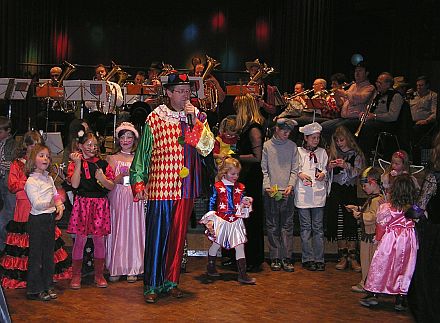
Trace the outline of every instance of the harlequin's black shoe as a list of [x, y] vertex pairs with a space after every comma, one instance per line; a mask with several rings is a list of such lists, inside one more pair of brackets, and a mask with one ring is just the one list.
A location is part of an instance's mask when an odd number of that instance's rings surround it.
[[41, 293], [31, 294], [27, 294], [26, 296], [28, 300], [35, 300], [46, 301], [50, 301], [51, 299], [50, 295], [45, 292], [39, 292]]
[[302, 263], [302, 267], [307, 270], [312, 271], [316, 271], [317, 269], [315, 262], [311, 261], [307, 261], [307, 262]]

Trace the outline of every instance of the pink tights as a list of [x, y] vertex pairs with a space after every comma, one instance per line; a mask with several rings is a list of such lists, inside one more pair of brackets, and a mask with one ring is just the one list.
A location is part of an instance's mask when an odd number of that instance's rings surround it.
[[[83, 259], [83, 255], [84, 247], [86, 243], [87, 239], [87, 236], [83, 236], [77, 234], [75, 240], [72, 253], [72, 259], [75, 260], [81, 260]], [[105, 258], [105, 250], [104, 237], [102, 236], [97, 236], [93, 235], [92, 237], [94, 246], [94, 258], [98, 259], [102, 259]]]

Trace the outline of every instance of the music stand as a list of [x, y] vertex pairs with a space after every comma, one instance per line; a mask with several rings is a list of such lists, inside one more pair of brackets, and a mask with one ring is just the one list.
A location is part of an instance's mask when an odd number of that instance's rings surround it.
[[47, 132], [43, 134], [43, 137], [45, 141], [45, 143], [49, 148], [52, 153], [52, 154], [57, 155], [64, 151], [61, 134], [60, 132], [55, 132], [47, 133]]
[[194, 94], [198, 99], [205, 99], [204, 86], [203, 78], [201, 77], [189, 76], [190, 83], [191, 82], [195, 83], [194, 84], [195, 89]]
[[10, 95], [9, 93], [5, 93], [5, 99], [9, 99], [9, 106], [8, 117], [11, 118], [12, 110], [11, 101], [14, 100], [25, 100], [27, 96], [31, 82], [31, 79], [10, 79], [8, 82], [8, 88], [7, 88], [6, 92], [10, 91]]
[[254, 95], [259, 95], [260, 93], [260, 89], [258, 85], [249, 85], [239, 84], [237, 85], [226, 85], [226, 95], [231, 96], [236, 96], [248, 94], [248, 93]]
[[35, 96], [42, 99], [46, 100], [46, 115], [45, 132], [47, 133], [48, 129], [49, 117], [49, 108], [52, 100], [58, 101], [62, 101], [64, 97], [64, 91], [63, 87], [54, 87], [49, 84], [49, 79], [40, 79], [35, 88]]
[[154, 85], [136, 84], [127, 84], [124, 88], [124, 105], [129, 105], [139, 101], [144, 101], [146, 95], [154, 96], [158, 96], [159, 94], [159, 90], [158, 86]]
[[320, 98], [311, 98], [313, 99], [308, 98], [304, 100], [306, 105], [306, 109], [310, 111], [312, 110], [313, 112], [313, 117], [312, 122], [316, 121], [315, 120], [316, 111], [318, 110], [322, 110], [326, 107], [326, 103], [327, 104], [325, 100]]
[[10, 97], [14, 83], [14, 79], [12, 78], [0, 78], [0, 99], [7, 100], [11, 99], [10, 98]]

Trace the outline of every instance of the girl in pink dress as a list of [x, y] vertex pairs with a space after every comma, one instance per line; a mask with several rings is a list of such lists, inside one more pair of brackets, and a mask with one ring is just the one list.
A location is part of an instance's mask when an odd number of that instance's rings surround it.
[[91, 235], [93, 240], [94, 248], [95, 282], [97, 286], [103, 288], [107, 287], [107, 283], [103, 275], [105, 263], [105, 244], [104, 237], [110, 233], [110, 215], [109, 202], [107, 196], [108, 192], [112, 190], [114, 186], [113, 180], [114, 176], [112, 168], [107, 164], [109, 163], [99, 157], [98, 144], [96, 136], [89, 131], [88, 133], [80, 133], [78, 147], [80, 151], [71, 153], [70, 158], [73, 162], [69, 163], [68, 170], [67, 179], [76, 191], [76, 194], [67, 232], [76, 235], [72, 253], [72, 279], [70, 284], [70, 288], [78, 290], [81, 286], [81, 270], [83, 259], [83, 251], [87, 240], [87, 236]]
[[417, 196], [417, 190], [411, 176], [407, 174], [396, 176], [390, 194], [390, 202], [382, 204], [379, 208], [376, 221], [376, 235], [375, 239], [379, 242], [372, 260], [364, 289], [369, 293], [360, 302], [362, 306], [370, 307], [378, 304], [377, 297], [378, 293], [396, 295], [395, 310], [401, 311], [406, 309], [406, 297], [415, 267], [418, 247], [415, 231], [415, 226], [413, 220], [405, 216], [405, 212], [410, 209], [414, 203]]
[[115, 187], [109, 194], [112, 233], [106, 237], [106, 264], [110, 274], [110, 281], [118, 281], [121, 275], [127, 275], [127, 282], [135, 282], [137, 279], [137, 275], [143, 274], [144, 269], [145, 228], [144, 201], [133, 201], [133, 196], [131, 187], [129, 181], [129, 169], [133, 159], [139, 136], [138, 132], [132, 123], [124, 122], [116, 128], [117, 145], [116, 148], [116, 153], [107, 157], [107, 161], [112, 168], [115, 174]]

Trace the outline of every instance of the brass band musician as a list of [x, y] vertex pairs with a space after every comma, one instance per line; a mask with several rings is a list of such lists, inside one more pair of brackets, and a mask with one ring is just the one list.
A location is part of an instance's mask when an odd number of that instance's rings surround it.
[[[224, 100], [226, 95], [223, 89], [216, 78], [215, 78], [211, 73], [205, 77], [204, 82], [208, 82], [214, 86], [217, 91], [218, 99], [218, 103], [222, 103]], [[200, 63], [195, 66], [194, 72], [194, 76], [201, 77], [203, 76], [205, 68], [204, 64]]]
[[250, 79], [253, 84], [259, 85], [261, 89], [260, 96], [257, 97], [257, 102], [259, 106], [262, 111], [265, 118], [272, 114], [276, 114], [276, 110], [274, 94], [275, 88], [265, 83], [263, 80], [264, 74], [262, 77], [256, 78], [257, 73], [264, 67], [257, 58], [253, 61], [249, 61], [245, 63], [246, 69], [248, 71]]
[[370, 108], [365, 117], [365, 123], [362, 128], [359, 137], [359, 143], [366, 156], [374, 149], [376, 142], [375, 137], [381, 132], [388, 132], [394, 134], [396, 133], [396, 124], [399, 117], [402, 105], [404, 101], [403, 97], [396, 91], [392, 88], [393, 84], [393, 76], [387, 72], [383, 72], [377, 77], [376, 84], [376, 94], [371, 104]]
[[50, 76], [49, 85], [54, 86], [58, 86], [58, 80], [60, 77], [62, 73], [62, 69], [60, 67], [56, 66], [55, 66], [50, 69]]
[[[40, 100], [37, 105], [38, 111], [36, 115], [36, 127], [38, 130], [51, 131], [61, 131], [63, 142], [64, 145], [67, 141], [67, 130], [70, 123], [74, 118], [74, 114], [62, 111], [59, 100], [58, 102], [50, 98], [45, 98], [44, 100]], [[62, 68], [58, 66], [54, 66], [49, 70], [50, 79], [42, 86], [46, 85], [52, 87], [59, 87], [59, 81], [63, 73]]]
[[134, 79], [134, 84], [143, 84], [145, 81], [145, 72], [143, 71], [137, 71], [137, 72]]
[[[113, 114], [116, 112], [115, 109], [121, 107], [123, 103], [123, 97], [121, 87], [116, 83], [109, 80], [107, 70], [103, 64], [96, 65], [94, 79], [100, 81], [106, 80], [107, 86], [107, 100], [103, 103], [101, 102], [85, 101], [85, 105], [89, 112], [89, 115], [85, 117], [87, 120], [91, 128], [95, 131], [101, 136], [106, 133], [106, 127], [107, 121], [111, 121], [113, 118]], [[110, 115], [111, 117], [106, 116]]]
[[152, 62], [150, 65], [149, 69], [148, 67], [148, 77], [145, 83], [148, 85], [161, 85], [160, 79], [160, 75], [163, 69], [163, 64], [159, 62]]
[[368, 104], [371, 100], [375, 92], [375, 87], [369, 82], [368, 78], [369, 72], [365, 61], [362, 61], [354, 66], [354, 79], [355, 83], [350, 86], [348, 90], [338, 89], [334, 91], [334, 96], [337, 103], [342, 104], [341, 117], [333, 120], [326, 121], [321, 124], [323, 128], [322, 135], [328, 139], [330, 138], [336, 128], [341, 125], [345, 126], [354, 133], [359, 124], [359, 120], [360, 114], [364, 112]]

